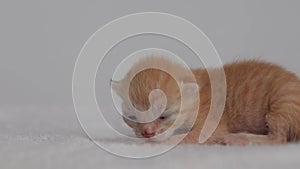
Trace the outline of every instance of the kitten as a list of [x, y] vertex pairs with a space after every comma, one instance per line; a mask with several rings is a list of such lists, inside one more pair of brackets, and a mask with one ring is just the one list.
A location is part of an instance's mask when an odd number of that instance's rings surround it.
[[[281, 144], [290, 141], [298, 141], [300, 138], [300, 81], [298, 77], [292, 73], [287, 71], [280, 67], [272, 64], [259, 61], [244, 61], [228, 64], [223, 67], [226, 75], [227, 91], [225, 108], [221, 119], [218, 126], [214, 132], [205, 143], [210, 144], [238, 145], [259, 144]], [[197, 82], [193, 84], [184, 78], [188, 70], [182, 66], [164, 58], [156, 57], [148, 57], [137, 62], [120, 82], [111, 81], [111, 86], [122, 99], [122, 110], [124, 115], [123, 119], [134, 131], [138, 137], [151, 138], [157, 135], [162, 134], [172, 125], [177, 117], [182, 116], [179, 113], [180, 105], [183, 115], [189, 116], [189, 111], [198, 105], [199, 109], [198, 115], [195, 122], [187, 135], [182, 141], [182, 143], [199, 143], [198, 139], [211, 105], [211, 88], [209, 76], [205, 69], [193, 69], [192, 71]], [[161, 70], [153, 68], [146, 69], [134, 74], [138, 68], [151, 63], [170, 68], [173, 72], [177, 74], [181, 82], [179, 86], [173, 78], [167, 73]], [[155, 111], [163, 111], [163, 113], [152, 122], [135, 122], [139, 118], [136, 114], [132, 116], [133, 107], [149, 115], [155, 113]], [[185, 130], [185, 125], [189, 123], [190, 118], [181, 118], [180, 122], [172, 126], [174, 133]], [[164, 93], [168, 103], [163, 103], [164, 99], [157, 94], [149, 98], [149, 94], [156, 89], [161, 89]], [[186, 90], [186, 96], [180, 96], [180, 89]], [[195, 92], [199, 92], [200, 100], [194, 99]], [[181, 99], [187, 100], [187, 105], [181, 105]], [[152, 105], [157, 105], [158, 109], [150, 109]], [[126, 85], [128, 88], [128, 95], [125, 91]]]

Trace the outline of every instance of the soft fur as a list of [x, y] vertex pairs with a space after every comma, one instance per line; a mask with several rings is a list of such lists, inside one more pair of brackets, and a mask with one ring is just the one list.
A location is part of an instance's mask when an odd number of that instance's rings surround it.
[[[264, 62], [252, 61], [234, 62], [223, 67], [226, 75], [227, 88], [226, 103], [223, 115], [217, 128], [213, 134], [205, 143], [210, 144], [243, 145], [252, 144], [272, 144], [285, 143], [289, 141], [298, 141], [300, 138], [300, 80], [296, 75], [276, 65]], [[154, 57], [149, 57], [138, 62], [128, 73], [124, 79], [118, 82], [112, 82], [112, 87], [123, 98], [123, 109], [125, 117], [131, 111], [128, 106], [130, 101], [135, 108], [141, 111], [145, 111], [150, 108], [149, 93], [155, 89], [160, 89], [166, 94], [167, 98], [166, 117], [158, 118], [152, 122], [148, 123], [139, 123], [129, 118], [124, 118], [124, 120], [129, 126], [133, 128], [137, 136], [149, 138], [162, 133], [171, 126], [178, 115], [180, 104], [180, 99], [190, 99], [191, 104], [187, 105], [182, 105], [184, 114], [188, 115], [189, 112], [195, 105], [192, 94], [196, 89], [187, 85], [187, 91], [190, 91], [190, 95], [186, 97], [180, 96], [180, 87], [171, 76], [165, 72], [157, 69], [147, 69], [142, 71], [135, 75], [134, 72], [140, 67], [154, 63], [169, 68], [177, 74], [183, 85], [191, 82], [184, 77], [187, 71], [184, 67], [164, 58]], [[199, 135], [211, 105], [211, 90], [210, 81], [206, 69], [194, 69], [192, 71], [196, 79], [199, 90], [200, 97], [199, 110], [196, 121], [192, 128], [181, 143], [198, 143]], [[185, 118], [179, 126], [175, 126], [176, 130], [182, 128], [188, 120]], [[127, 99], [125, 90], [125, 86], [129, 87], [129, 100]]]

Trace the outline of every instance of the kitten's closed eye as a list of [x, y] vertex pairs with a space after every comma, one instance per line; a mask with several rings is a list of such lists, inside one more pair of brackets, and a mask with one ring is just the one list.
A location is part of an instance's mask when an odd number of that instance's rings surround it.
[[159, 119], [163, 120], [167, 118], [166, 116], [160, 116]]
[[[132, 115], [130, 115], [126, 117], [129, 119], [132, 120], [137, 120], [136, 116]], [[167, 115], [163, 115], [159, 117], [160, 120], [164, 120], [168, 118], [168, 116]]]
[[172, 119], [172, 118], [177, 116], [178, 113], [176, 109], [175, 110], [171, 109], [173, 110], [167, 110], [158, 118], [161, 120], [165, 120]]
[[[164, 120], [168, 119], [171, 115], [170, 113], [167, 114], [165, 113], [159, 117], [160, 120]], [[134, 115], [127, 115], [126, 117], [131, 120], [132, 120], [136, 121], [137, 119], [138, 118]]]
[[132, 120], [137, 120], [136, 116], [132, 115], [130, 115], [128, 116], [126, 117]]

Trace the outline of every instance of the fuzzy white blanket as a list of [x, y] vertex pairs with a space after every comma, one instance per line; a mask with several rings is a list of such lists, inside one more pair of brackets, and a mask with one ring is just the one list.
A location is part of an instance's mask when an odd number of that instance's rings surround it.
[[[77, 121], [75, 113], [72, 108], [51, 107], [42, 106], [38, 107], [30, 107], [26, 106], [21, 108], [3, 107], [0, 110], [0, 169], [10, 169], [20, 168], [25, 169], [36, 169], [40, 168], [47, 169], [59, 168], [66, 169], [98, 168], [105, 169], [136, 169], [165, 168], [178, 169], [182, 168], [189, 169], [208, 169], [212, 168], [245, 169], [259, 168], [268, 169], [293, 168], [298, 169], [300, 165], [300, 144], [292, 144], [280, 146], [258, 146], [238, 147], [214, 146], [192, 145], [179, 145], [170, 151], [159, 156], [146, 159], [128, 159], [115, 156], [101, 149], [92, 142], [88, 138], [82, 130]], [[146, 144], [138, 145], [129, 143], [118, 138], [104, 138], [101, 143], [121, 149], [126, 148], [132, 148], [137, 151], [143, 148], [152, 148], [160, 145]]]

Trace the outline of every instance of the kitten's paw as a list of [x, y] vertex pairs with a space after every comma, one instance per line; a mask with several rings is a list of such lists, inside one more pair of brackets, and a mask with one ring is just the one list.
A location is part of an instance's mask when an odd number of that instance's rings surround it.
[[228, 134], [220, 138], [219, 143], [223, 145], [232, 145], [243, 146], [250, 145], [251, 143], [247, 137], [247, 136], [235, 134]]

